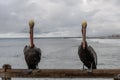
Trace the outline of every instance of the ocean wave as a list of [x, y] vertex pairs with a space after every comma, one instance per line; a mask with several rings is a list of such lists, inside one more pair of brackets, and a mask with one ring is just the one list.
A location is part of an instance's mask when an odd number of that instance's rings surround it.
[[[0, 33], [0, 38], [29, 38], [29, 33]], [[34, 37], [44, 37], [38, 34], [34, 34]]]

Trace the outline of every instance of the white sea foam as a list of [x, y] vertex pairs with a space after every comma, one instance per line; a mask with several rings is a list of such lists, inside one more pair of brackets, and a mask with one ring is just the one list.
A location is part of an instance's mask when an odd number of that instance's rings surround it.
[[[0, 38], [28, 38], [29, 37], [29, 33], [15, 33], [11, 32], [13, 33], [0, 33]], [[43, 37], [43, 35], [38, 34], [34, 34], [34, 37]]]
[[90, 41], [95, 42], [101, 43], [114, 44], [120, 44], [120, 39], [90, 39]]
[[24, 33], [0, 33], [0, 38], [21, 38], [28, 37], [28, 34]]

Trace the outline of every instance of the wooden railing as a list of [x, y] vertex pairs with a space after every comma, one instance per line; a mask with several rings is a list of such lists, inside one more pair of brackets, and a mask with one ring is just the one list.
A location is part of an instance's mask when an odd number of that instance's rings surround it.
[[120, 69], [97, 69], [92, 71], [92, 73], [88, 73], [87, 70], [73, 69], [40, 69], [36, 70], [20, 69], [11, 69], [11, 66], [9, 64], [5, 64], [4, 66], [3, 64], [3, 69], [0, 69], [0, 76], [2, 79], [3, 80], [11, 80], [11, 78], [114, 78], [114, 80], [120, 80], [120, 74], [119, 76], [120, 72]]

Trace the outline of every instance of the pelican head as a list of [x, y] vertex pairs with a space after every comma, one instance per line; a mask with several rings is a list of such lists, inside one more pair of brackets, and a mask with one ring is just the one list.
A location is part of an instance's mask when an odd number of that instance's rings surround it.
[[82, 33], [85, 37], [86, 34], [87, 22], [88, 21], [84, 20], [82, 22]]
[[87, 22], [88, 21], [84, 20], [82, 22], [82, 28], [86, 28], [87, 26]]
[[32, 18], [29, 22], [29, 27], [32, 28], [34, 27], [34, 20]]

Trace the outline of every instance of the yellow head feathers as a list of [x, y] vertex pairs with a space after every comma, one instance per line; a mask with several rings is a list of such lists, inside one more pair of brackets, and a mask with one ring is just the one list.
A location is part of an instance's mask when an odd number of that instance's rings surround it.
[[87, 27], [87, 22], [88, 21], [84, 20], [82, 22], [82, 27], [86, 27], [85, 28]]
[[33, 28], [34, 26], [34, 20], [30, 20], [29, 23], [30, 28]]

